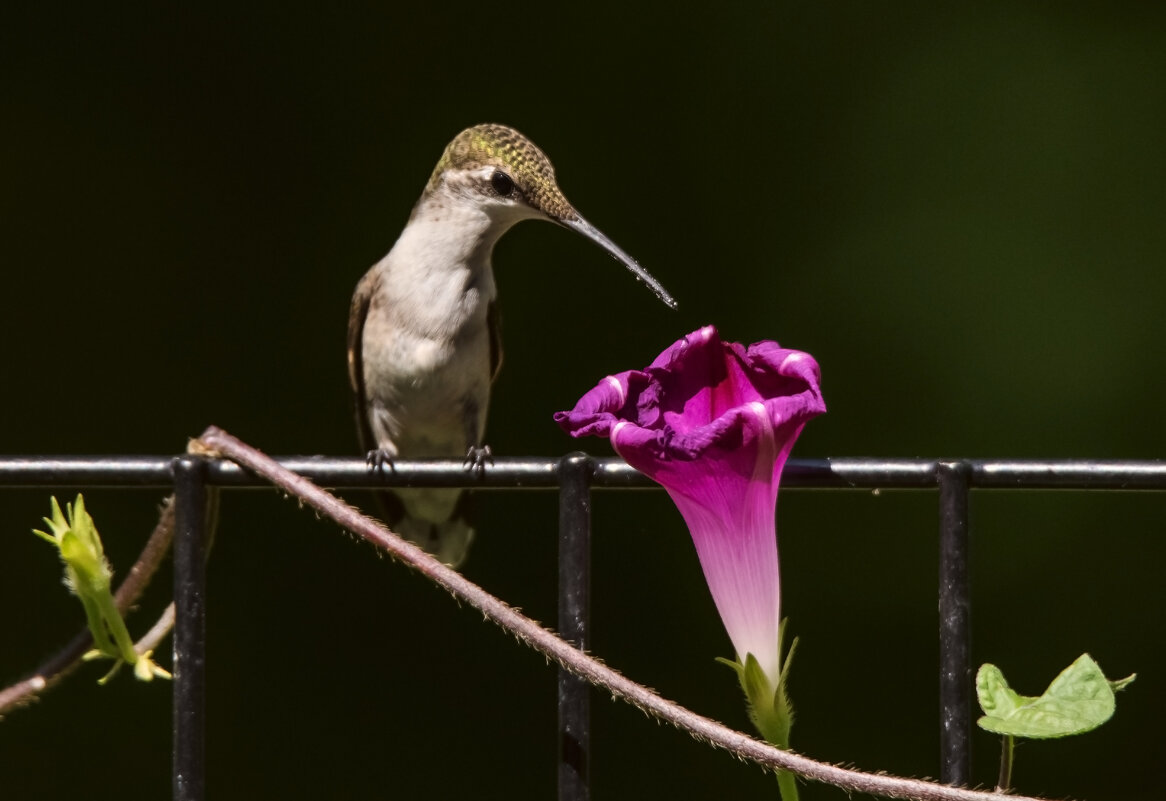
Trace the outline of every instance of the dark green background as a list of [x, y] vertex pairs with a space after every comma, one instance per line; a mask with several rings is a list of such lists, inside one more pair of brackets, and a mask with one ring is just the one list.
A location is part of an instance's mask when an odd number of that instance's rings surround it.
[[[494, 257], [505, 316], [507, 362], [495, 390], [488, 440], [500, 455], [558, 455], [576, 447], [550, 420], [607, 372], [642, 366], [679, 336], [711, 321], [731, 340], [775, 339], [819, 357], [830, 413], [809, 425], [794, 455], [1158, 458], [1166, 454], [1163, 296], [1166, 277], [1166, 6], [1142, 3], [983, 3], [968, 11], [917, 3], [616, 4], [368, 4], [340, 10], [298, 5], [8, 10], [0, 31], [0, 241], [3, 247], [0, 452], [172, 454], [212, 422], [275, 454], [356, 454], [343, 357], [347, 304], [356, 281], [391, 245], [447, 140], [468, 124], [512, 123], [548, 151], [568, 198], [670, 288], [681, 310], [669, 312], [598, 249], [551, 225], [523, 225], [501, 243]], [[209, 786], [212, 798], [551, 798], [555, 782], [555, 671], [437, 590], [267, 491], [227, 496], [210, 578]], [[1114, 676], [1140, 671], [1109, 726], [1076, 740], [1022, 746], [1015, 779], [1025, 792], [1088, 798], [1157, 799], [1163, 711], [1163, 497], [1150, 494], [978, 494], [973, 497], [974, 659], [999, 663], [1021, 691], [1032, 693], [1086, 649]], [[935, 494], [797, 492], [779, 504], [785, 609], [802, 641], [792, 680], [798, 749], [820, 758], [911, 775], [938, 774]], [[679, 516], [661, 491], [595, 497], [594, 650], [614, 666], [701, 712], [745, 728], [739, 689], [713, 657], [730, 653]], [[165, 798], [169, 792], [169, 686], [121, 679], [100, 690], [92, 666], [36, 706], [0, 723], [0, 798]], [[594, 709], [595, 799], [775, 797], [772, 779], [600, 697]], [[17, 678], [76, 628], [81, 612], [60, 587], [53, 554], [27, 532], [48, 509], [48, 491], [0, 491], [0, 682]], [[483, 495], [484, 519], [466, 574], [540, 620], [554, 622], [554, 494]], [[126, 567], [151, 524], [161, 492], [87, 493], [116, 567]], [[994, 780], [995, 738], [976, 732], [976, 781]], [[164, 602], [164, 585], [145, 604], [150, 615]], [[814, 786], [807, 799], [845, 796]]]

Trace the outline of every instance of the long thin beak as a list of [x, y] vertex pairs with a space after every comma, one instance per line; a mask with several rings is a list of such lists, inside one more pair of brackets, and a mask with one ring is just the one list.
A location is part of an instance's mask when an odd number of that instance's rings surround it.
[[674, 309], [678, 306], [676, 302], [657, 280], [599, 230], [581, 217], [566, 220], [558, 220], [562, 225], [579, 233], [602, 247], [611, 255], [626, 266], [638, 280], [644, 283], [669, 307]]

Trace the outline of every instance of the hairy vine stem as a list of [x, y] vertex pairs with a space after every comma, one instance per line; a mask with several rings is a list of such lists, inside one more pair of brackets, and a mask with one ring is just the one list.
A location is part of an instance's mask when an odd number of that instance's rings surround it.
[[967, 789], [920, 780], [853, 770], [778, 749], [670, 701], [603, 664], [600, 660], [579, 650], [409, 542], [305, 478], [280, 466], [276, 461], [213, 425], [194, 444], [192, 450], [214, 458], [227, 458], [258, 475], [409, 566], [534, 649], [585, 680], [654, 717], [679, 728], [697, 740], [725, 750], [742, 759], [770, 768], [791, 771], [806, 779], [829, 784], [851, 792], [920, 801], [981, 801], [1005, 799], [1012, 801], [1038, 801], [1030, 797]]

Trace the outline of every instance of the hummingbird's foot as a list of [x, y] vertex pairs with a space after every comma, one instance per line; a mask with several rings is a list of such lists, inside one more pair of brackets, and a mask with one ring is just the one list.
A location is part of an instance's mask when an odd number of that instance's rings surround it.
[[366, 457], [366, 463], [370, 469], [379, 474], [383, 474], [386, 464], [391, 472], [395, 472], [395, 468], [394, 464], [395, 458], [394, 454], [385, 449], [375, 449], [369, 451]]
[[479, 477], [483, 475], [485, 471], [486, 464], [494, 465], [492, 450], [488, 445], [483, 447], [472, 446], [468, 448], [465, 459], [463, 463], [467, 471], [475, 472]]

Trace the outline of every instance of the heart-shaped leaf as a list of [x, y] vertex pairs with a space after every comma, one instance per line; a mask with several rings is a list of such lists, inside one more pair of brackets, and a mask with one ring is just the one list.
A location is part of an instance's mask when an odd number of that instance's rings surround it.
[[1107, 680], [1097, 663], [1086, 653], [1058, 675], [1040, 697], [1021, 696], [1010, 688], [1001, 671], [992, 664], [984, 664], [978, 672], [976, 680], [977, 695], [985, 715], [978, 720], [979, 727], [998, 734], [1037, 739], [1056, 738], [1090, 731], [1106, 722], [1115, 712], [1115, 691], [1122, 689], [1136, 678], [1136, 673], [1115, 683]]

